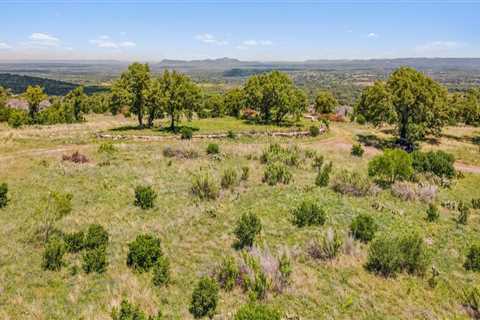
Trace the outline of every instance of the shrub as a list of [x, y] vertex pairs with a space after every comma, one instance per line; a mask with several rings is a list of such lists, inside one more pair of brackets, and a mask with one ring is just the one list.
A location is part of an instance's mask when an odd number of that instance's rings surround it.
[[418, 233], [409, 231], [408, 233], [403, 233], [385, 234], [375, 238], [372, 242], [369, 248], [366, 266], [368, 270], [387, 277], [392, 276], [399, 272], [404, 271], [410, 274], [417, 274], [421, 275], [425, 272], [428, 262], [423, 240]]
[[[471, 200], [471, 204], [473, 209], [480, 209], [480, 198], [476, 198], [478, 199], [473, 199]], [[1, 198], [1, 186], [0, 188], [0, 200]], [[1, 200], [0, 202], [0, 208], [1, 206]]]
[[269, 185], [275, 185], [278, 183], [289, 184], [292, 178], [292, 175], [288, 168], [285, 164], [278, 162], [273, 162], [275, 163], [268, 164], [264, 171], [264, 175], [262, 180]]
[[369, 194], [374, 192], [374, 187], [371, 181], [366, 177], [357, 172], [351, 172], [344, 169], [337, 174], [333, 177], [331, 185], [333, 190], [338, 193], [350, 195], [355, 196], [365, 196]]
[[145, 313], [136, 305], [131, 304], [126, 300], [122, 300], [121, 304], [119, 309], [113, 308], [111, 315], [113, 320], [162, 320], [162, 315], [160, 311], [156, 316], [151, 316], [147, 317]]
[[67, 252], [74, 253], [78, 252], [82, 250], [84, 246], [84, 233], [83, 231], [79, 231], [77, 232], [66, 234], [64, 234], [63, 238], [64, 240]]
[[310, 126], [309, 129], [309, 133], [312, 137], [316, 137], [320, 134], [320, 130], [318, 126]]
[[324, 162], [324, 156], [322, 155], [314, 155], [313, 161], [312, 163], [312, 167], [317, 170], [321, 170], [322, 167]]
[[361, 114], [360, 114], [356, 116], [356, 122], [361, 125], [364, 125], [366, 122], [366, 118]]
[[328, 186], [330, 179], [330, 175], [332, 171], [333, 166], [332, 162], [329, 162], [329, 163], [325, 165], [321, 168], [318, 171], [317, 176], [315, 182], [316, 185], [320, 187], [324, 187]]
[[247, 181], [249, 177], [250, 168], [247, 166], [245, 166], [241, 168], [242, 172], [241, 174], [241, 178], [239, 178], [243, 181]]
[[7, 198], [8, 192], [8, 185], [5, 183], [1, 183], [0, 186], [0, 208], [3, 208], [7, 206], [8, 202], [8, 196]]
[[224, 170], [224, 171], [221, 178], [221, 187], [224, 189], [230, 188], [236, 185], [238, 181], [237, 173], [235, 169], [231, 168], [228, 168]]
[[8, 124], [10, 127], [14, 128], [18, 128], [29, 123], [29, 119], [27, 114], [25, 111], [16, 109], [11, 109], [9, 113]]
[[467, 310], [473, 319], [479, 319], [480, 317], [480, 289], [477, 287], [473, 287], [468, 289], [463, 290], [462, 298], [462, 302], [463, 306], [467, 308]]
[[455, 177], [455, 172], [454, 165], [455, 159], [453, 155], [440, 150], [436, 151], [431, 151], [427, 152], [415, 151], [412, 154], [412, 164], [415, 171], [420, 172], [427, 173], [431, 173], [439, 177], [444, 178], [451, 179]]
[[117, 150], [115, 146], [112, 142], [105, 142], [101, 144], [100, 145], [98, 148], [98, 152], [110, 155], [114, 154]]
[[278, 144], [270, 144], [268, 148], [265, 150], [263, 152], [260, 159], [262, 163], [270, 164], [271, 163], [280, 162], [286, 165], [291, 166], [298, 166], [300, 162], [300, 152], [297, 146], [291, 146], [287, 148], [284, 148]]
[[316, 239], [311, 241], [307, 249], [310, 256], [315, 259], [328, 260], [335, 258], [340, 251], [342, 245], [342, 241], [340, 237], [336, 231], [331, 228], [327, 228], [329, 229], [322, 235], [320, 239]]
[[220, 287], [228, 291], [232, 290], [236, 283], [239, 276], [239, 269], [236, 263], [234, 258], [230, 256], [224, 258], [216, 273], [217, 280], [220, 285]]
[[154, 207], [154, 203], [157, 196], [155, 192], [151, 186], [137, 186], [135, 189], [135, 200], [134, 202], [135, 206], [139, 207], [142, 209], [150, 209]]
[[192, 315], [196, 318], [200, 318], [206, 316], [212, 317], [215, 312], [218, 303], [219, 295], [219, 289], [216, 281], [209, 277], [206, 276], [201, 278], [195, 287], [192, 294], [191, 302], [189, 310]]
[[480, 244], [474, 244], [472, 245], [471, 245], [467, 254], [465, 263], [464, 264], [465, 269], [475, 271], [480, 271]]
[[351, 224], [350, 229], [354, 238], [364, 242], [368, 242], [373, 239], [378, 227], [375, 221], [372, 216], [365, 214], [358, 214], [353, 220]]
[[431, 203], [428, 208], [426, 212], [427, 216], [427, 221], [432, 222], [436, 221], [438, 220], [440, 215], [439, 212], [438, 208], [435, 204]]
[[94, 272], [101, 273], [105, 272], [108, 264], [107, 259], [106, 248], [105, 246], [102, 246], [87, 250], [83, 255], [83, 263], [82, 267], [85, 272], [88, 273]]
[[216, 199], [219, 195], [219, 188], [217, 183], [209, 173], [198, 173], [193, 176], [191, 190], [193, 194], [203, 200], [212, 200]]
[[388, 183], [393, 183], [398, 180], [407, 180], [412, 176], [413, 172], [412, 159], [408, 153], [400, 149], [386, 149], [382, 155], [377, 155], [368, 163], [368, 170], [369, 176], [374, 177], [380, 181]]
[[127, 266], [128, 266], [140, 272], [149, 271], [157, 262], [163, 254], [162, 252], [160, 239], [152, 235], [142, 234], [137, 236], [135, 240], [128, 245], [129, 249], [127, 257]]
[[362, 157], [364, 153], [364, 150], [361, 144], [355, 144], [352, 146], [351, 153], [353, 156]]
[[234, 131], [230, 130], [227, 132], [227, 138], [232, 139], [236, 139], [237, 137], [236, 133]]
[[293, 223], [299, 227], [309, 226], [316, 225], [322, 225], [325, 223], [326, 217], [325, 211], [315, 202], [312, 200], [307, 199], [302, 202], [300, 206], [296, 208], [292, 211], [293, 219]]
[[61, 239], [54, 237], [56, 238], [52, 238], [48, 241], [44, 251], [42, 265], [43, 269], [55, 271], [60, 270], [63, 265], [63, 258], [65, 251], [65, 247], [63, 242]]
[[219, 154], [220, 152], [218, 144], [214, 143], [210, 143], [207, 147], [207, 151], [206, 149], [207, 154], [213, 155], [214, 154]]
[[183, 127], [181, 130], [180, 135], [181, 133], [181, 139], [184, 140], [188, 140], [192, 139], [193, 135], [193, 131], [192, 129], [187, 127]]
[[154, 265], [153, 268], [153, 276], [152, 281], [155, 286], [161, 286], [167, 284], [170, 280], [170, 265], [169, 261], [166, 257], [162, 256], [160, 256]]
[[246, 246], [251, 247], [253, 244], [256, 236], [260, 233], [262, 229], [262, 225], [260, 219], [253, 213], [244, 213], [237, 222], [234, 232], [238, 240], [238, 247], [242, 248]]
[[87, 249], [92, 249], [100, 247], [105, 247], [108, 243], [109, 237], [108, 233], [101, 225], [95, 224], [91, 224], [89, 227], [85, 236], [84, 243], [84, 248]]
[[457, 223], [465, 225], [467, 224], [469, 215], [470, 208], [463, 202], [460, 202], [458, 205], [457, 209], [459, 212], [459, 214], [457, 218]]
[[281, 320], [281, 315], [279, 311], [262, 304], [250, 303], [245, 305], [244, 305], [238, 309], [234, 317], [234, 320]]

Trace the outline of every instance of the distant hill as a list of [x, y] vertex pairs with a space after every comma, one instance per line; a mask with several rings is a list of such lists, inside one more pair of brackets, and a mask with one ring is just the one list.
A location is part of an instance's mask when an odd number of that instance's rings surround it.
[[[45, 92], [49, 95], [55, 95], [60, 96], [66, 94], [78, 86], [78, 84], [55, 80], [37, 77], [22, 75], [13, 74], [7, 73], [0, 73], [0, 86], [11, 89], [15, 94], [19, 94], [25, 91], [29, 85], [33, 86], [37, 85], [43, 88]], [[88, 94], [97, 92], [106, 91], [106, 89], [101, 87], [93, 86], [86, 86], [84, 91]]]

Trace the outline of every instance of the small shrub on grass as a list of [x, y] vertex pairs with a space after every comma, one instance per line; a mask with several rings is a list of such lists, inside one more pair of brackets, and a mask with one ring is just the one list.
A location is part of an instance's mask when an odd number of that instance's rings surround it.
[[217, 183], [212, 176], [208, 173], [198, 173], [193, 176], [191, 190], [194, 195], [203, 200], [212, 200], [216, 199], [219, 195], [219, 188]]
[[364, 150], [361, 144], [355, 144], [352, 146], [351, 153], [353, 156], [362, 157], [364, 153]]
[[207, 151], [206, 149], [207, 154], [212, 155], [221, 153], [220, 152], [220, 150], [218, 144], [214, 143], [210, 143], [207, 147]]
[[315, 259], [326, 260], [330, 260], [335, 258], [339, 253], [343, 243], [338, 233], [334, 229], [330, 228], [320, 237], [322, 238], [314, 240], [308, 246], [307, 250], [310, 256]]
[[107, 259], [106, 246], [101, 246], [96, 248], [87, 250], [83, 255], [83, 263], [82, 267], [85, 272], [89, 273], [93, 272], [102, 273], [106, 271], [108, 263]]
[[219, 295], [219, 289], [217, 284], [215, 280], [209, 277], [205, 276], [200, 279], [195, 287], [193, 291], [189, 310], [192, 315], [196, 318], [200, 318], [206, 316], [213, 317], [218, 303]]
[[408, 234], [404, 233], [389, 234], [385, 234], [375, 238], [370, 245], [366, 265], [367, 270], [381, 275], [386, 277], [390, 276], [394, 276], [399, 272], [404, 271], [410, 274], [417, 274], [421, 275], [425, 272], [428, 262], [425, 246], [422, 239], [418, 233], [414, 232], [409, 232]]
[[317, 176], [315, 182], [316, 185], [320, 187], [324, 187], [328, 186], [330, 179], [330, 175], [332, 171], [333, 166], [332, 162], [329, 162], [329, 163], [325, 165], [321, 168], [318, 171]]
[[155, 286], [161, 286], [167, 284], [170, 280], [170, 265], [169, 261], [166, 257], [162, 256], [160, 256], [154, 265], [153, 268], [153, 276], [152, 281]]
[[281, 320], [281, 314], [278, 310], [274, 309], [262, 304], [254, 303], [250, 303], [245, 305], [244, 305], [238, 309], [235, 315], [234, 320]]
[[362, 115], [360, 114], [356, 116], [355, 119], [358, 124], [363, 125], [366, 123], [366, 118]]
[[460, 202], [458, 205], [457, 209], [459, 212], [459, 214], [457, 218], [457, 223], [464, 225], [466, 225], [468, 221], [469, 214], [470, 209], [464, 202]]
[[187, 127], [183, 127], [181, 130], [180, 135], [181, 133], [181, 139], [184, 140], [188, 140], [192, 139], [193, 135], [193, 131], [192, 129]]
[[234, 131], [230, 130], [227, 132], [227, 138], [232, 139], [236, 139], [237, 137], [236, 133]]
[[392, 184], [398, 180], [408, 180], [412, 176], [413, 172], [412, 160], [409, 154], [403, 150], [399, 149], [386, 149], [382, 155], [375, 156], [368, 164], [368, 174], [382, 182]]
[[414, 151], [411, 156], [413, 161], [412, 164], [415, 171], [425, 173], [431, 173], [439, 177], [444, 178], [451, 179], [455, 177], [455, 170], [454, 165], [455, 159], [453, 155], [448, 153], [441, 150], [436, 151], [423, 152], [419, 151]]
[[144, 210], [153, 208], [154, 207], [154, 203], [157, 196], [155, 192], [151, 186], [137, 186], [135, 189], [135, 200], [134, 202], [135, 206], [139, 207]]
[[320, 134], [320, 130], [318, 126], [310, 126], [309, 129], [309, 133], [312, 137], [316, 137]]
[[7, 198], [8, 192], [8, 185], [5, 183], [1, 183], [0, 186], [0, 208], [3, 208], [7, 206], [8, 200], [8, 196]]
[[474, 319], [480, 319], [480, 289], [477, 287], [471, 287], [473, 288], [468, 288], [463, 290], [462, 298], [461, 296], [463, 306], [466, 308], [470, 316]]
[[312, 149], [305, 149], [305, 157], [309, 159], [315, 158], [314, 157], [317, 155], [317, 151]]
[[260, 219], [253, 213], [244, 213], [237, 222], [234, 232], [238, 240], [237, 244], [239, 248], [248, 247], [252, 246], [256, 237], [260, 233], [262, 229], [262, 225]]
[[61, 239], [55, 237], [50, 239], [47, 243], [43, 255], [43, 260], [42, 265], [43, 269], [55, 271], [60, 270], [64, 263], [63, 261], [63, 257], [65, 253], [65, 245]]
[[334, 176], [332, 180], [331, 186], [334, 191], [339, 193], [344, 194], [355, 196], [365, 196], [374, 192], [374, 187], [371, 181], [366, 177], [357, 172], [351, 172], [344, 169]]
[[[473, 199], [471, 200], [471, 204], [473, 209], [480, 209], [480, 198], [476, 198], [478, 199]], [[1, 191], [0, 192], [0, 199], [1, 197]], [[1, 205], [0, 203], [0, 208], [1, 206]], [[1, 187], [0, 189], [1, 190]], [[1, 200], [0, 202], [1, 203]]]
[[292, 179], [292, 175], [287, 166], [280, 162], [276, 162], [267, 165], [264, 172], [263, 181], [269, 185], [275, 185], [279, 183], [285, 184], [289, 184]]
[[64, 234], [63, 238], [64, 240], [67, 252], [71, 253], [75, 253], [80, 251], [83, 249], [84, 245], [84, 238], [85, 236], [83, 231], [79, 231], [77, 232], [70, 233], [68, 234]]
[[226, 256], [223, 260], [218, 269], [216, 273], [217, 280], [221, 288], [227, 291], [231, 291], [234, 287], [236, 283], [239, 276], [239, 269], [234, 258], [230, 256]]
[[465, 260], [464, 266], [466, 270], [476, 271], [480, 271], [480, 244], [474, 244], [470, 246], [470, 247], [466, 257], [466, 262]]
[[142, 234], [137, 236], [135, 240], [128, 245], [129, 249], [127, 257], [127, 266], [128, 266], [140, 272], [145, 272], [150, 270], [157, 262], [163, 254], [162, 252], [160, 239], [152, 235]]
[[114, 154], [117, 150], [115, 146], [112, 142], [105, 142], [101, 144], [100, 145], [98, 148], [98, 152], [101, 153], [110, 155]]
[[243, 181], [247, 181], [249, 177], [250, 169], [248, 166], [244, 166], [240, 169], [242, 170], [241, 177], [240, 179]]
[[221, 186], [224, 190], [225, 189], [231, 188], [236, 185], [238, 181], [237, 173], [235, 169], [231, 168], [228, 168], [224, 170], [221, 178]]
[[292, 212], [293, 218], [293, 222], [296, 226], [300, 227], [316, 225], [322, 225], [325, 223], [326, 217], [325, 211], [313, 200], [307, 199], [302, 202], [299, 207], [295, 208]]
[[274, 144], [270, 144], [268, 148], [265, 150], [263, 152], [260, 159], [262, 163], [268, 164], [278, 162], [282, 163], [289, 166], [298, 166], [300, 162], [300, 151], [296, 145], [285, 148], [276, 143]]
[[87, 249], [92, 249], [100, 247], [106, 247], [108, 243], [109, 239], [109, 237], [108, 233], [101, 225], [95, 224], [91, 224], [89, 227], [85, 236], [84, 243], [84, 248]]
[[378, 228], [378, 226], [375, 221], [371, 215], [363, 214], [358, 214], [353, 220], [350, 226], [350, 229], [354, 238], [359, 240], [363, 242], [368, 242], [372, 240]]
[[148, 316], [141, 310], [139, 306], [131, 304], [126, 299], [121, 302], [120, 308], [113, 308], [111, 315], [112, 320], [159, 320], [163, 319], [161, 312], [160, 312], [155, 316]]
[[77, 151], [70, 155], [63, 155], [62, 158], [63, 161], [69, 161], [75, 163], [81, 163], [81, 164], [90, 162], [89, 161], [89, 160], [86, 156], [82, 154]]
[[437, 206], [435, 204], [431, 203], [428, 208], [426, 213], [427, 215], [427, 221], [432, 222], [436, 221], [439, 219], [440, 213], [439, 215], [439, 210]]
[[314, 169], [319, 170], [322, 168], [324, 161], [324, 156], [322, 155], [315, 155], [313, 159], [312, 166]]

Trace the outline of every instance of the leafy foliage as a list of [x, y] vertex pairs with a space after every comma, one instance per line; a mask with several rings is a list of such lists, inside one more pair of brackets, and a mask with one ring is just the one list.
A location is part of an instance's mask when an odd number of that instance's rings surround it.
[[218, 145], [219, 144], [214, 143], [210, 143], [207, 147], [207, 151], [206, 149], [207, 154], [213, 155], [214, 154], [218, 154], [220, 153], [220, 149]]
[[88, 228], [84, 241], [84, 248], [87, 249], [93, 249], [101, 247], [106, 247], [108, 243], [109, 239], [109, 237], [108, 233], [104, 228], [104, 227], [98, 224], [91, 224]]
[[287, 166], [280, 162], [275, 162], [267, 165], [264, 172], [263, 181], [269, 185], [275, 185], [279, 183], [285, 184], [289, 184], [292, 179], [292, 175]]
[[85, 235], [83, 231], [77, 231], [79, 232], [67, 233], [69, 234], [64, 234], [63, 237], [66, 247], [67, 252], [71, 253], [75, 253], [81, 251], [84, 247], [84, 241]]
[[170, 280], [170, 264], [168, 259], [164, 256], [160, 256], [155, 264], [154, 263], [153, 270], [153, 276], [152, 281], [155, 286], [161, 286], [167, 284]]
[[192, 185], [191, 190], [193, 194], [203, 200], [212, 200], [216, 199], [219, 195], [219, 188], [218, 184], [211, 175], [207, 172], [201, 172], [194, 175], [192, 181]]
[[129, 303], [128, 300], [122, 300], [121, 304], [119, 309], [113, 308], [111, 316], [112, 316], [112, 320], [162, 320], [162, 315], [160, 311], [156, 316], [151, 316], [147, 317], [145, 313], [141, 310], [139, 306]]
[[157, 196], [156, 192], [155, 192], [151, 186], [137, 186], [135, 189], [135, 200], [134, 204], [142, 209], [149, 209], [153, 208], [155, 204], [155, 200]]
[[182, 127], [180, 132], [182, 141], [183, 140], [191, 140], [193, 136], [193, 130], [191, 128], [187, 127]]
[[455, 177], [455, 170], [454, 165], [455, 159], [453, 155], [448, 153], [441, 150], [436, 151], [432, 151], [426, 152], [416, 151], [411, 154], [413, 168], [418, 172], [431, 173], [439, 177], [444, 178], [451, 179]]
[[42, 265], [43, 269], [48, 270], [56, 271], [60, 270], [63, 265], [64, 265], [63, 258], [65, 251], [65, 247], [63, 241], [56, 237], [52, 237], [47, 243], [43, 255], [43, 260]]
[[428, 208], [426, 213], [427, 215], [427, 221], [432, 222], [436, 221], [439, 219], [440, 213], [439, 215], [439, 210], [437, 206], [435, 204], [431, 203]]
[[8, 185], [5, 183], [1, 183], [0, 186], [0, 208], [3, 208], [7, 206], [8, 202]]
[[127, 257], [127, 265], [132, 268], [140, 272], [145, 272], [150, 270], [159, 260], [163, 254], [161, 247], [161, 243], [160, 239], [152, 235], [146, 234], [142, 234], [137, 236], [135, 240], [128, 245], [129, 249]]
[[221, 187], [225, 189], [231, 188], [231, 187], [235, 186], [238, 182], [237, 171], [233, 168], [228, 168], [224, 170], [224, 171], [221, 178]]
[[234, 232], [238, 240], [237, 244], [239, 248], [248, 247], [252, 246], [257, 235], [259, 235], [262, 229], [262, 225], [260, 219], [253, 213], [244, 213], [237, 222]]
[[299, 227], [318, 225], [317, 226], [324, 224], [326, 219], [326, 214], [324, 210], [314, 201], [310, 199], [306, 199], [296, 208], [292, 211], [293, 219], [293, 223]]
[[319, 167], [315, 182], [316, 185], [320, 187], [327, 187], [330, 181], [330, 175], [332, 171], [333, 167], [333, 166], [332, 162], [329, 162], [329, 163]]
[[240, 272], [238, 267], [234, 258], [230, 256], [226, 256], [223, 260], [218, 269], [216, 273], [218, 283], [219, 283], [221, 288], [226, 289], [224, 290], [229, 291], [233, 289], [237, 281]]
[[87, 250], [83, 255], [83, 263], [82, 267], [85, 272], [88, 273], [94, 272], [101, 273], [105, 272], [108, 265], [106, 249], [106, 246], [100, 246], [95, 248]]
[[317, 126], [310, 126], [309, 128], [309, 132], [310, 136], [315, 137], [317, 137], [320, 133], [320, 128]]
[[355, 144], [352, 146], [351, 153], [353, 156], [362, 157], [364, 153], [364, 150], [361, 144]]
[[472, 245], [471, 245], [467, 254], [465, 263], [464, 264], [465, 269], [475, 271], [480, 271], [480, 244], [474, 244]]
[[209, 277], [203, 276], [198, 282], [193, 291], [189, 310], [192, 315], [196, 318], [200, 318], [206, 316], [212, 317], [215, 312], [218, 303], [219, 295], [219, 289], [217, 284], [215, 280]]
[[368, 242], [373, 239], [374, 236], [377, 231], [378, 227], [374, 219], [371, 215], [363, 214], [358, 214], [353, 220], [350, 226], [350, 229], [352, 233], [353, 237], [364, 242]]
[[334, 112], [335, 109], [339, 104], [337, 100], [330, 91], [319, 91], [315, 99], [315, 110], [316, 112], [325, 114]]
[[377, 155], [368, 163], [368, 172], [369, 176], [374, 177], [380, 181], [388, 183], [393, 183], [398, 180], [408, 180], [412, 176], [414, 169], [413, 171], [412, 159], [408, 153], [400, 149], [386, 149], [382, 155]]

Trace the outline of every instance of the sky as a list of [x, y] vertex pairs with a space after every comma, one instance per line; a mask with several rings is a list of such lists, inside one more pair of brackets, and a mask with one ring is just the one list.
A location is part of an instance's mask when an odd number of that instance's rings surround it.
[[179, 59], [186, 60], [228, 57], [244, 60], [269, 61], [300, 61], [310, 59], [360, 59], [414, 57], [480, 57], [480, 1], [297, 1], [239, 0], [187, 1], [156, 1], [152, 0], [134, 1], [113, 0], [105, 1], [80, 0], [74, 1], [14, 1], [0, 0], [0, 60], [19, 60], [68, 59], [79, 60], [104, 59], [150, 61], [159, 61], [163, 59]]

